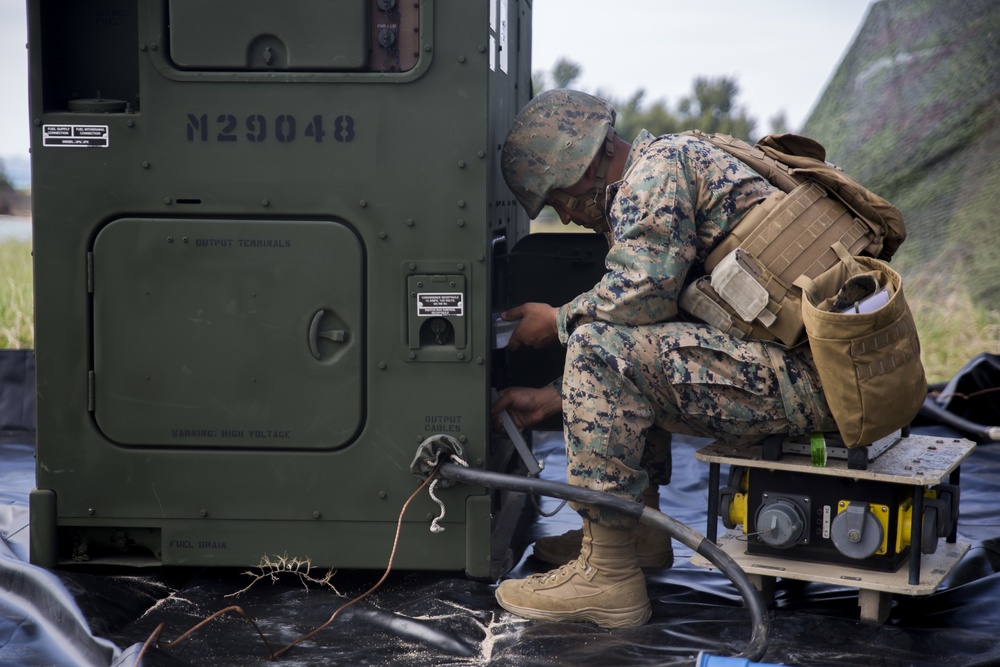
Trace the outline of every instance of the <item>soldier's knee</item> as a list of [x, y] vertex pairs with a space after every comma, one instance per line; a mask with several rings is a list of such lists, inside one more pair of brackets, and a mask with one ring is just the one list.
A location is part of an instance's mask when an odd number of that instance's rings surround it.
[[609, 339], [609, 325], [601, 322], [590, 322], [578, 326], [570, 335], [567, 341], [567, 356], [587, 355], [606, 349]]

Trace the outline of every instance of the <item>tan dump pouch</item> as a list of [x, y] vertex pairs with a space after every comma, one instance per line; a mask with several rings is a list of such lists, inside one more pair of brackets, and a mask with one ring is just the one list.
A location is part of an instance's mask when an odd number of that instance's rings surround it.
[[[801, 342], [804, 331], [801, 316], [801, 294], [794, 282], [800, 275], [814, 279], [839, 261], [833, 246], [839, 242], [852, 254], [861, 252], [869, 244], [870, 228], [857, 218], [839, 201], [828, 196], [825, 189], [811, 180], [798, 186], [790, 193], [776, 192], [746, 214], [707, 258], [706, 268], [712, 275], [712, 286], [734, 314], [755, 329], [765, 329], [770, 335], [766, 337], [748, 336], [765, 340], [776, 340], [789, 348]], [[755, 290], [748, 281], [751, 277], [763, 290]]]
[[[912, 315], [904, 297], [901, 276], [881, 261], [866, 257], [852, 257], [842, 248], [838, 248], [841, 261], [813, 281], [807, 278], [796, 281], [806, 295], [802, 302], [802, 317], [826, 399], [845, 445], [851, 447], [868, 444], [909, 424], [919, 410], [926, 396], [927, 385], [921, 360], [919, 340]], [[829, 312], [830, 307], [840, 288], [849, 277], [861, 273], [870, 273], [889, 294], [888, 302], [871, 312]]]

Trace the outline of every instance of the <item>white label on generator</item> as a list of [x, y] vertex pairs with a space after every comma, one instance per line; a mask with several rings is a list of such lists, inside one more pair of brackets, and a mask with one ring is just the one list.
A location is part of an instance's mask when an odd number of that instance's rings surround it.
[[431, 292], [433, 293], [417, 293], [417, 315], [421, 317], [450, 316], [457, 317], [464, 315], [464, 293]]
[[508, 51], [508, 32], [509, 28], [508, 21], [508, 0], [501, 0], [500, 5], [499, 56], [500, 71], [505, 74], [508, 72], [508, 60], [509, 56]]
[[48, 147], [106, 148], [109, 144], [109, 128], [105, 125], [43, 125], [43, 146]]
[[825, 539], [829, 539], [830, 535], [830, 529], [832, 509], [829, 505], [823, 506], [822, 531], [822, 537]]

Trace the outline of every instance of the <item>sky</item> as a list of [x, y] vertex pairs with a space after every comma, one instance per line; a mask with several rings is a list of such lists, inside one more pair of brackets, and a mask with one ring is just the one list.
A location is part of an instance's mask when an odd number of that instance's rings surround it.
[[741, 90], [736, 102], [758, 121], [757, 131], [764, 134], [771, 129], [770, 119], [783, 110], [790, 130], [800, 130], [864, 21], [872, 0], [650, 0], [533, 0], [533, 71], [549, 71], [562, 56], [579, 65], [583, 74], [573, 86], [588, 92], [603, 91], [623, 100], [643, 88], [646, 102], [663, 99], [670, 109], [692, 92], [696, 76], [735, 78]]
[[[696, 76], [733, 76], [740, 87], [739, 104], [758, 121], [757, 131], [768, 132], [771, 118], [783, 110], [790, 129], [800, 128], [852, 41], [865, 16], [872, 0], [655, 0], [533, 0], [533, 71], [549, 72], [561, 56], [579, 64], [583, 74], [574, 86], [589, 92], [602, 91], [622, 99], [643, 88], [647, 102], [662, 99], [672, 107], [691, 91]], [[0, 0], [0, 158], [28, 156], [27, 57], [25, 46], [27, 37], [24, 0]]]

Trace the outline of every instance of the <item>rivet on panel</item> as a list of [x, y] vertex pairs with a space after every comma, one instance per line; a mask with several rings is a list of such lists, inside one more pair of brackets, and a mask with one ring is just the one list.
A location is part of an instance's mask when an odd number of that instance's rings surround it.
[[408, 218], [405, 222], [406, 226], [412, 227], [415, 224], [413, 219], [412, 218]]
[[460, 227], [464, 227], [466, 223], [464, 219], [458, 219], [457, 221], [457, 225]]
[[466, 61], [466, 57], [464, 54], [458, 56], [458, 62], [464, 64]]
[[166, 197], [163, 199], [163, 203], [167, 205], [168, 205], [172, 204], [172, 200], [170, 197]]
[[384, 370], [387, 368], [387, 364], [384, 362], [379, 362], [377, 365], [377, 366], [380, 370]]
[[268, 199], [262, 199], [261, 201], [261, 205], [264, 207], [268, 207], [270, 203]]
[[465, 168], [466, 164], [464, 160], [459, 160], [457, 164], [458, 168], [462, 169]]
[[368, 202], [364, 199], [360, 199], [362, 200], [359, 200], [358, 205], [363, 208], [367, 206]]
[[381, 231], [378, 233], [378, 237], [383, 240], [387, 238], [388, 235], [387, 234], [385, 231]]
[[148, 169], [150, 167], [150, 163], [147, 161], [142, 161], [141, 163], [141, 167], [144, 169]]

